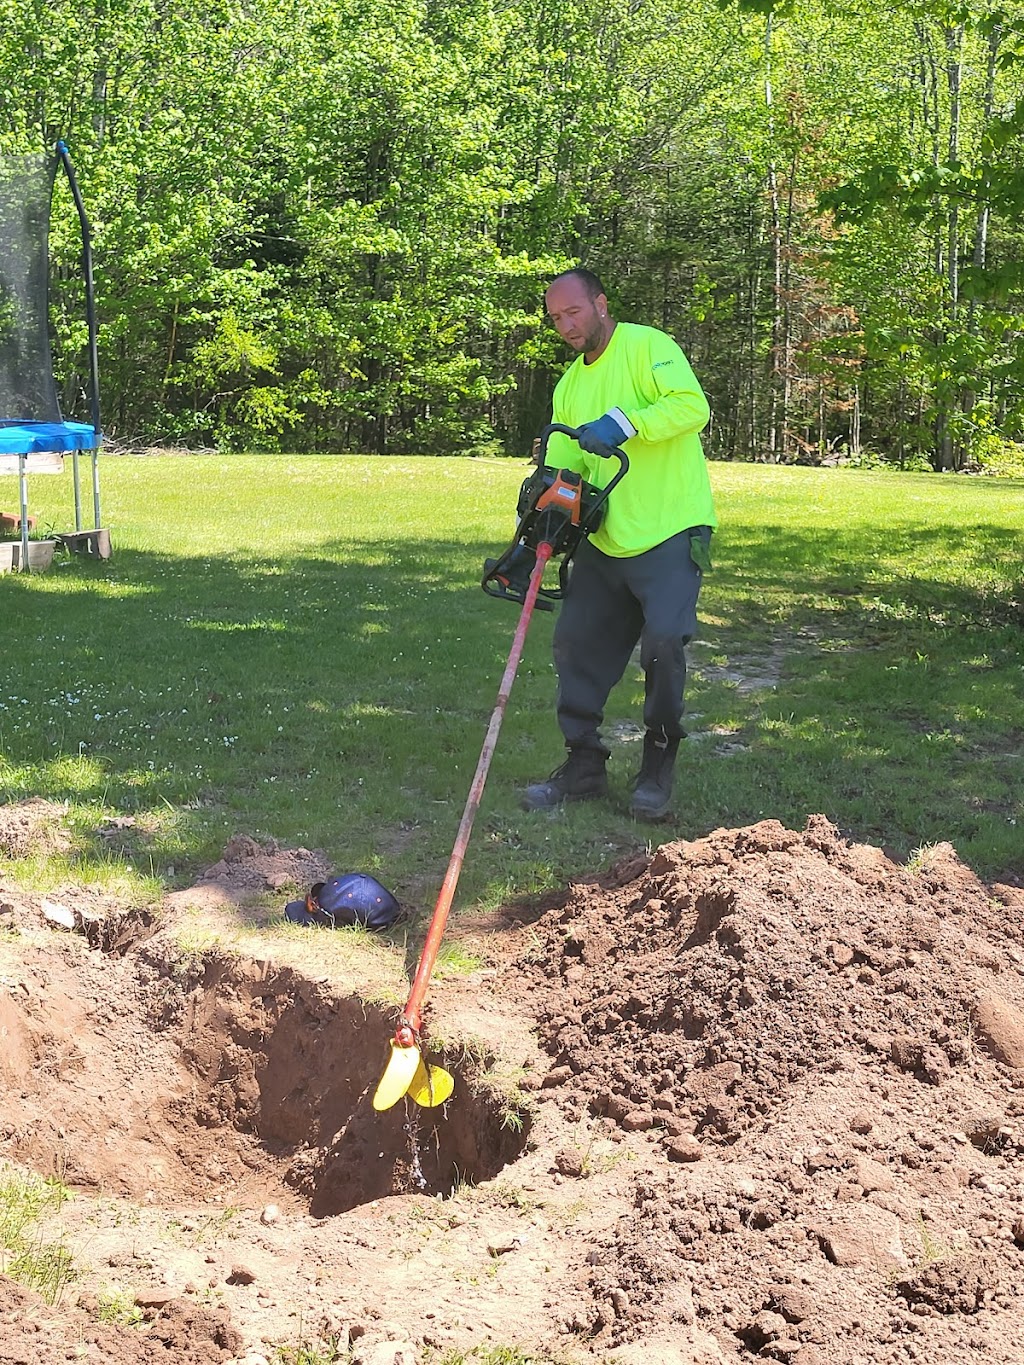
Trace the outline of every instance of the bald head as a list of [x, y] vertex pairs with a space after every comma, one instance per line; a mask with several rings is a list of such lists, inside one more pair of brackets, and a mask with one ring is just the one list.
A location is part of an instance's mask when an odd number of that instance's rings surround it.
[[608, 314], [608, 301], [599, 278], [587, 269], [579, 268], [561, 274], [551, 281], [545, 296], [545, 305], [549, 318], [563, 340], [575, 351], [584, 354], [588, 363], [598, 358], [606, 347], [614, 330], [615, 322]]

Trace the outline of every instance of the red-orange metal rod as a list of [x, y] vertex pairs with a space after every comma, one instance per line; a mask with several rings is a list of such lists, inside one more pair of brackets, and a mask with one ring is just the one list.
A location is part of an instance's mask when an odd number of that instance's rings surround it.
[[537, 547], [536, 560], [496, 703], [490, 721], [445, 877], [438, 897], [409, 997], [395, 1036], [396, 1045], [406, 1047], [414, 1045], [422, 1022], [421, 1011], [427, 987], [441, 943], [488, 772], [521, 656], [545, 566], [554, 551], [549, 543], [543, 542]]

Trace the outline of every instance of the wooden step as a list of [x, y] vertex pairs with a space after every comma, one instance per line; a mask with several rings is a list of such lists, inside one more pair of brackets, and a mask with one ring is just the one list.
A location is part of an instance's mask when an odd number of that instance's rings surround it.
[[83, 554], [100, 559], [109, 559], [112, 554], [111, 542], [109, 528], [98, 528], [91, 530], [57, 535], [55, 538], [73, 553]]

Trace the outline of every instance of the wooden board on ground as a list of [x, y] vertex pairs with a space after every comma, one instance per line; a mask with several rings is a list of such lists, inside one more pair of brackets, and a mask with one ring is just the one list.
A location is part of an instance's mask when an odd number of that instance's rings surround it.
[[70, 552], [87, 555], [101, 559], [109, 559], [112, 554], [111, 542], [109, 528], [97, 528], [91, 530], [56, 535], [56, 539], [66, 547]]

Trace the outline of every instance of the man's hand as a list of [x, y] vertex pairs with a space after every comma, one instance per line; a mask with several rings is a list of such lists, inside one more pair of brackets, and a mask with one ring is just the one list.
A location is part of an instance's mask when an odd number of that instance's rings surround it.
[[606, 458], [612, 457], [615, 449], [637, 433], [634, 426], [619, 408], [615, 408], [593, 422], [586, 423], [579, 427], [577, 437], [580, 447], [585, 451]]

